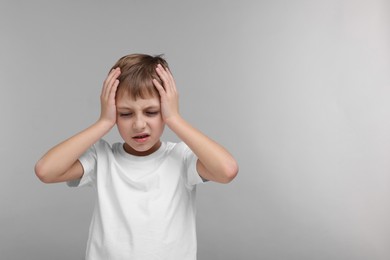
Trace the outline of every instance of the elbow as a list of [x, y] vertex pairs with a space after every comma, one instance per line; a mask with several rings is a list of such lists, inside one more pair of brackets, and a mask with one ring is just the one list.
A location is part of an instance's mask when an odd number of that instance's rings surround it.
[[238, 173], [239, 169], [238, 165], [236, 161], [234, 161], [227, 164], [226, 165], [224, 171], [224, 176], [222, 180], [221, 179], [221, 183], [227, 184], [231, 182], [234, 178], [235, 179]]
[[46, 183], [53, 183], [50, 180], [49, 175], [45, 169], [45, 167], [42, 161], [40, 159], [35, 165], [34, 169], [35, 173], [35, 174], [41, 182]]

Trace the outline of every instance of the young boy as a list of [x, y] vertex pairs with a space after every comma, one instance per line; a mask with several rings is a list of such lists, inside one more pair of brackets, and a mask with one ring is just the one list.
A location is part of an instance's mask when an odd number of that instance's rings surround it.
[[[229, 183], [238, 173], [238, 166], [235, 160], [226, 150], [193, 127], [180, 116], [178, 105], [178, 95], [174, 79], [165, 60], [159, 56], [154, 57], [142, 54], [133, 54], [121, 58], [113, 67], [104, 82], [101, 95], [101, 113], [98, 121], [86, 129], [49, 150], [36, 164], [35, 171], [40, 180], [46, 183], [67, 182], [69, 186], [94, 186], [97, 194], [96, 203], [91, 223], [86, 253], [86, 258], [95, 260], [136, 259], [144, 260], [155, 259], [183, 260], [196, 259], [195, 201], [196, 185], [207, 180], [222, 183]], [[116, 124], [124, 143], [116, 143], [111, 146], [101, 138]], [[160, 139], [166, 124], [183, 142], [178, 143], [162, 142]]]

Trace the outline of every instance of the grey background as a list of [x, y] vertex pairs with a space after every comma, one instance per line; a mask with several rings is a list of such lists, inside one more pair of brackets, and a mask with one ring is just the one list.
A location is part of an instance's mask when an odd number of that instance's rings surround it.
[[[390, 259], [390, 73], [390, 3], [384, 0], [268, 1], [2, 1], [0, 9], [1, 46], [0, 51], [1, 174], [0, 191], [0, 259], [81, 259], [84, 254], [94, 195], [90, 189], [71, 189], [62, 184], [44, 185], [35, 176], [32, 168], [40, 156], [52, 146], [92, 124], [98, 118], [100, 88], [108, 70], [119, 57], [129, 53], [165, 54], [175, 76], [180, 92], [182, 114], [188, 121], [225, 146], [235, 155], [240, 165], [240, 175], [229, 185], [210, 183], [198, 188], [198, 225], [199, 259], [319, 259]], [[106, 138], [110, 142], [120, 140], [115, 128]], [[176, 137], [168, 130], [165, 139], [176, 141]]]

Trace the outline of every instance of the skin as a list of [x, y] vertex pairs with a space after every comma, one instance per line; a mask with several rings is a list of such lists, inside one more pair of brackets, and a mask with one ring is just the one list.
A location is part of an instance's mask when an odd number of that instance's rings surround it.
[[125, 143], [124, 148], [128, 153], [138, 156], [148, 155], [156, 151], [161, 145], [160, 138], [166, 125], [184, 142], [188, 145], [198, 158], [197, 165], [197, 170], [202, 178], [221, 183], [227, 183], [234, 179], [238, 171], [238, 166], [236, 161], [228, 151], [195, 128], [182, 118], [179, 112], [179, 98], [174, 78], [168, 69], [158, 64], [156, 71], [163, 84], [155, 80], [153, 82], [161, 97], [152, 96], [145, 99], [138, 99], [134, 100], [125, 95], [116, 98], [116, 91], [119, 84], [118, 77], [121, 73], [119, 68], [113, 69], [108, 75], [104, 82], [100, 98], [101, 104], [101, 113], [99, 119], [92, 125], [83, 131], [57, 145], [48, 151], [35, 165], [35, 172], [39, 179], [46, 183], [63, 182], [82, 178], [83, 168], [78, 159], [84, 152], [112, 129], [116, 124]]
[[[133, 155], [140, 156], [148, 155], [156, 151], [161, 145], [160, 138], [164, 130], [165, 125], [161, 115], [160, 99], [156, 96], [151, 96], [145, 99], [141, 99], [139, 98], [135, 100], [128, 95], [124, 95], [117, 98], [117, 121], [116, 123], [120, 134], [125, 143], [124, 147], [125, 151]], [[139, 138], [144, 136], [146, 138]]]

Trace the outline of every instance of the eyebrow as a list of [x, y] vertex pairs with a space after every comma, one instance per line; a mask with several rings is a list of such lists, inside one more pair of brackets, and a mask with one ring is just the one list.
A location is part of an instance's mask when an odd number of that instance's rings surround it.
[[[158, 109], [161, 107], [154, 105], [150, 106], [148, 106], [142, 109]], [[132, 110], [132, 108], [124, 106], [117, 106], [117, 109], [123, 109]]]

